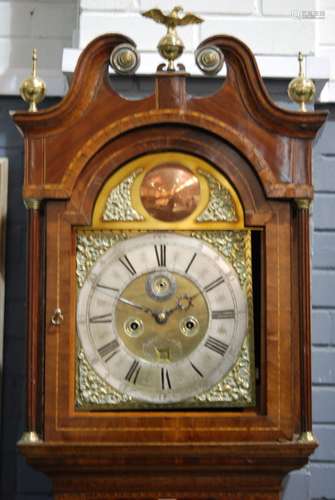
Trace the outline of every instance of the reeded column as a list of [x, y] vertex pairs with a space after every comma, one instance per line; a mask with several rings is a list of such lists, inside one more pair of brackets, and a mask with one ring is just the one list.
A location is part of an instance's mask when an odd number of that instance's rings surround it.
[[310, 269], [311, 265], [310, 256], [310, 237], [309, 233], [310, 227], [310, 199], [296, 199], [297, 211], [298, 249], [298, 278], [299, 300], [299, 323], [300, 327], [299, 336], [300, 343], [301, 391], [301, 435], [300, 439], [303, 441], [315, 441], [312, 432], [312, 405], [311, 382], [311, 273]]
[[21, 436], [20, 444], [27, 444], [41, 441], [38, 434], [38, 413], [39, 397], [40, 371], [41, 316], [40, 303], [41, 279], [41, 260], [42, 254], [41, 249], [42, 245], [41, 238], [41, 200], [29, 199], [25, 201], [25, 205], [28, 211], [27, 232], [27, 253], [28, 257], [27, 264], [27, 315], [26, 320], [27, 324], [26, 333], [26, 432]]

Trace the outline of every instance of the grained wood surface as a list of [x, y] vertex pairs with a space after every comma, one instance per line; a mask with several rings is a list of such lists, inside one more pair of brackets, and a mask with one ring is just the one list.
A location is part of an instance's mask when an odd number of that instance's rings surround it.
[[161, 499], [174, 498], [179, 500], [196, 499], [210, 500], [245, 499], [254, 500], [258, 498], [280, 499], [282, 477], [292, 468], [301, 467], [306, 463], [308, 455], [314, 450], [315, 444], [283, 443], [242, 443], [196, 446], [124, 446], [106, 444], [58, 445], [54, 443], [29, 447], [21, 447], [21, 451], [28, 457], [29, 462], [53, 477], [56, 498], [86, 499], [95, 498], [117, 499], [130, 498]]
[[[38, 215], [31, 215], [29, 252], [28, 383], [28, 430], [35, 430], [39, 414], [43, 416], [44, 443], [20, 448], [31, 464], [51, 476], [57, 499], [133, 498], [191, 500], [235, 500], [278, 499], [282, 477], [292, 469], [303, 466], [317, 443], [300, 443], [297, 436], [310, 427], [311, 415], [310, 393], [309, 256], [309, 239], [306, 214], [297, 212], [293, 207], [295, 198], [311, 199], [313, 195], [311, 180], [311, 143], [327, 117], [325, 113], [303, 113], [284, 110], [275, 105], [267, 95], [251, 51], [240, 40], [227, 36], [214, 37], [203, 43], [215, 43], [224, 53], [228, 70], [225, 82], [217, 94], [198, 99], [186, 93], [186, 74], [157, 74], [154, 94], [144, 99], [130, 101], [118, 95], [111, 87], [108, 75], [108, 61], [111, 50], [120, 43], [132, 41], [123, 36], [111, 34], [97, 38], [82, 52], [68, 96], [55, 107], [36, 113], [16, 113], [14, 119], [24, 134], [26, 155], [24, 197], [45, 200], [46, 265], [37, 266], [42, 250]], [[105, 181], [127, 162], [141, 155], [162, 151], [178, 151], [202, 157], [225, 175], [237, 191], [244, 209], [246, 226], [261, 230], [259, 295], [261, 304], [258, 321], [260, 380], [256, 407], [237, 411], [158, 411], [80, 412], [75, 410], [75, 345], [76, 341], [75, 226], [90, 225], [95, 200]], [[41, 379], [37, 364], [45, 355], [44, 399], [39, 398], [36, 387]], [[57, 328], [49, 323], [55, 307], [61, 307], [65, 319]], [[40, 273], [46, 280], [45, 298], [39, 297]], [[45, 328], [40, 327], [39, 310], [44, 314]], [[39, 338], [46, 340], [41, 353]], [[39, 401], [43, 401], [43, 412], [38, 410]]]
[[[200, 99], [186, 95], [184, 75], [172, 74], [157, 77], [154, 95], [144, 99], [130, 101], [116, 94], [109, 84], [107, 68], [109, 54], [113, 47], [127, 39], [119, 35], [104, 35], [91, 42], [81, 55], [69, 93], [63, 101], [56, 106], [35, 114], [27, 113], [15, 113], [14, 118], [20, 129], [30, 137], [26, 149], [28, 167], [24, 189], [24, 196], [36, 198], [52, 197], [65, 199], [70, 196], [77, 178], [81, 175], [89, 158], [118, 136], [128, 131], [153, 125], [176, 124], [206, 130], [228, 142], [244, 154], [256, 170], [265, 191], [269, 197], [312, 197], [310, 181], [310, 142], [326, 119], [325, 112], [303, 113], [284, 110], [276, 106], [269, 98], [259, 75], [254, 58], [244, 44], [232, 37], [224, 36], [214, 38], [215, 43], [223, 49], [228, 67], [228, 75], [224, 85], [215, 95]], [[94, 116], [94, 121], [87, 118], [91, 112]]]
[[42, 270], [41, 265], [42, 250], [41, 231], [41, 218], [39, 209], [29, 209], [27, 225], [28, 245], [27, 288], [27, 301], [28, 305], [27, 312], [26, 362], [27, 384], [26, 413], [27, 429], [38, 434], [40, 430], [38, 424], [41, 418], [41, 408], [40, 403], [41, 393], [40, 389], [41, 377], [41, 353], [40, 349], [41, 337], [41, 289], [42, 282], [41, 275]]
[[299, 299], [299, 309], [300, 327], [299, 331], [300, 345], [300, 353], [301, 379], [304, 383], [301, 386], [301, 428], [302, 432], [312, 431], [312, 398], [311, 389], [312, 385], [311, 374], [311, 307], [310, 292], [311, 288], [310, 267], [311, 263], [310, 258], [310, 244], [309, 233], [310, 219], [309, 208], [297, 208], [298, 259], [298, 277]]

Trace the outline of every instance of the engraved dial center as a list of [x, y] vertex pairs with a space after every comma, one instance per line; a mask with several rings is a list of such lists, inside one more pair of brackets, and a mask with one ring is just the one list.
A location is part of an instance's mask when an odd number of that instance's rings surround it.
[[[175, 362], [185, 358], [195, 350], [206, 334], [209, 322], [209, 314], [207, 302], [196, 284], [189, 278], [176, 273], [171, 273], [167, 271], [163, 273], [156, 272], [144, 274], [132, 280], [124, 290], [120, 296], [115, 309], [115, 323], [120, 339], [131, 353], [138, 358], [151, 362]], [[134, 316], [131, 309], [132, 316], [129, 320], [130, 303], [136, 303], [141, 306]], [[189, 307], [192, 315], [184, 310]]]

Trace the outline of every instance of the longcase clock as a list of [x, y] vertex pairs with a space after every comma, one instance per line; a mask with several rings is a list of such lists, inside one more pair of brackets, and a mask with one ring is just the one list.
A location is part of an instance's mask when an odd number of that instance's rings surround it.
[[26, 156], [24, 194], [29, 218], [28, 267], [28, 334], [27, 431], [18, 445], [28, 462], [52, 478], [55, 499], [208, 499], [224, 500], [279, 499], [282, 479], [290, 470], [303, 466], [316, 446], [311, 430], [309, 242], [309, 204], [313, 194], [311, 182], [311, 148], [314, 137], [326, 118], [324, 113], [302, 113], [283, 110], [273, 104], [264, 89], [253, 55], [240, 40], [220, 35], [204, 41], [224, 54], [228, 76], [215, 95], [195, 99], [186, 90], [187, 74], [182, 71], [157, 71], [152, 96], [139, 100], [128, 100], [113, 91], [108, 73], [108, 58], [117, 45], [133, 42], [120, 35], [107, 34], [94, 40], [82, 53], [68, 94], [59, 105], [37, 113], [15, 113], [14, 118], [25, 137]]

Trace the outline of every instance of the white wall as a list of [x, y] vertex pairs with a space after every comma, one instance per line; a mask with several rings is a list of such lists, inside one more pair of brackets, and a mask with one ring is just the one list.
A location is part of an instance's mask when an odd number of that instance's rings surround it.
[[330, 80], [322, 94], [322, 100], [326, 102], [335, 102], [335, 0], [318, 0], [317, 5], [318, 9], [325, 10], [326, 14], [325, 21], [317, 23], [317, 44], [316, 51], [318, 56], [325, 58], [329, 61], [330, 67], [329, 76]]
[[[163, 10], [169, 10], [176, 4], [177, 0], [22, 0], [0, 0], [0, 94], [17, 94], [20, 82], [30, 71], [32, 47], [38, 48], [40, 74], [47, 81], [48, 95], [62, 95], [66, 90], [66, 81], [61, 71], [72, 72], [81, 49], [96, 36], [105, 32], [123, 32], [135, 40], [142, 55], [142, 62], [139, 70], [140, 74], [153, 73], [160, 60], [155, 48], [164, 31], [164, 27], [142, 17], [140, 12], [159, 5]], [[307, 74], [316, 79], [326, 80], [329, 76], [329, 57], [331, 61], [332, 77], [335, 81], [335, 0], [207, 0], [185, 0], [180, 2], [185, 9], [197, 13], [206, 20], [203, 24], [181, 28], [180, 33], [186, 46], [186, 51], [182, 61], [191, 74], [200, 74], [194, 63], [193, 51], [201, 40], [213, 34], [226, 33], [234, 35], [245, 41], [255, 53], [263, 76], [289, 78], [297, 72], [296, 54], [300, 50], [309, 55], [306, 66]], [[306, 14], [325, 10], [325, 19], [305, 19]], [[328, 99], [335, 98], [335, 83], [324, 91], [324, 96]], [[76, 49], [66, 50], [62, 66], [63, 47]]]
[[[211, 35], [223, 33], [231, 34], [240, 38], [247, 43], [256, 55], [263, 77], [289, 78], [297, 73], [296, 55], [300, 51], [309, 56], [307, 59], [306, 72], [315, 79], [329, 79], [329, 63], [326, 55], [323, 60], [319, 48], [319, 37], [334, 36], [332, 30], [332, 18], [326, 11], [324, 19], [307, 19], [322, 10], [330, 9], [331, 4], [335, 6], [335, 0], [322, 0], [321, 6], [317, 0], [210, 0], [185, 0], [181, 3], [185, 9], [200, 15], [204, 20], [203, 24], [190, 26], [180, 29], [180, 34], [186, 46], [186, 50], [182, 60], [190, 74], [200, 74], [194, 63], [193, 51], [201, 41]], [[154, 72], [160, 60], [155, 47], [164, 32], [164, 27], [142, 17], [140, 12], [158, 6], [165, 10], [169, 10], [176, 4], [176, 0], [99, 0], [80, 0], [79, 39], [79, 49], [85, 47], [93, 38], [106, 31], [122, 32], [135, 40], [141, 53], [142, 61], [138, 72], [144, 74]], [[76, 55], [76, 51], [65, 53], [63, 69], [71, 73]]]
[[[280, 0], [216, 0], [184, 0], [180, 3], [185, 9], [201, 15], [205, 21], [203, 24], [182, 28], [180, 32], [188, 50], [194, 50], [201, 40], [213, 34], [224, 33], [232, 34], [240, 38], [248, 44], [255, 53], [261, 54], [294, 55], [299, 49], [306, 53], [314, 54], [316, 42], [316, 21], [302, 22], [290, 15], [293, 8], [300, 10], [315, 10], [315, 0]], [[164, 34], [164, 27], [157, 24], [140, 16], [140, 12], [158, 6], [167, 10], [176, 5], [176, 0], [121, 0], [117, 1], [99, 0], [80, 0], [81, 11], [80, 18], [80, 31], [79, 44], [81, 48], [100, 33], [107, 31], [117, 31], [131, 36], [138, 44], [140, 49], [147, 52], [154, 51], [159, 38]]]
[[39, 72], [47, 82], [49, 95], [62, 95], [66, 89], [66, 81], [61, 71], [63, 47], [72, 47], [72, 39], [78, 16], [77, 7], [77, 0], [37, 0], [33, 1], [23, 0], [0, 0], [0, 95], [17, 94], [20, 83], [30, 73], [32, 50], [35, 46], [38, 50]]

